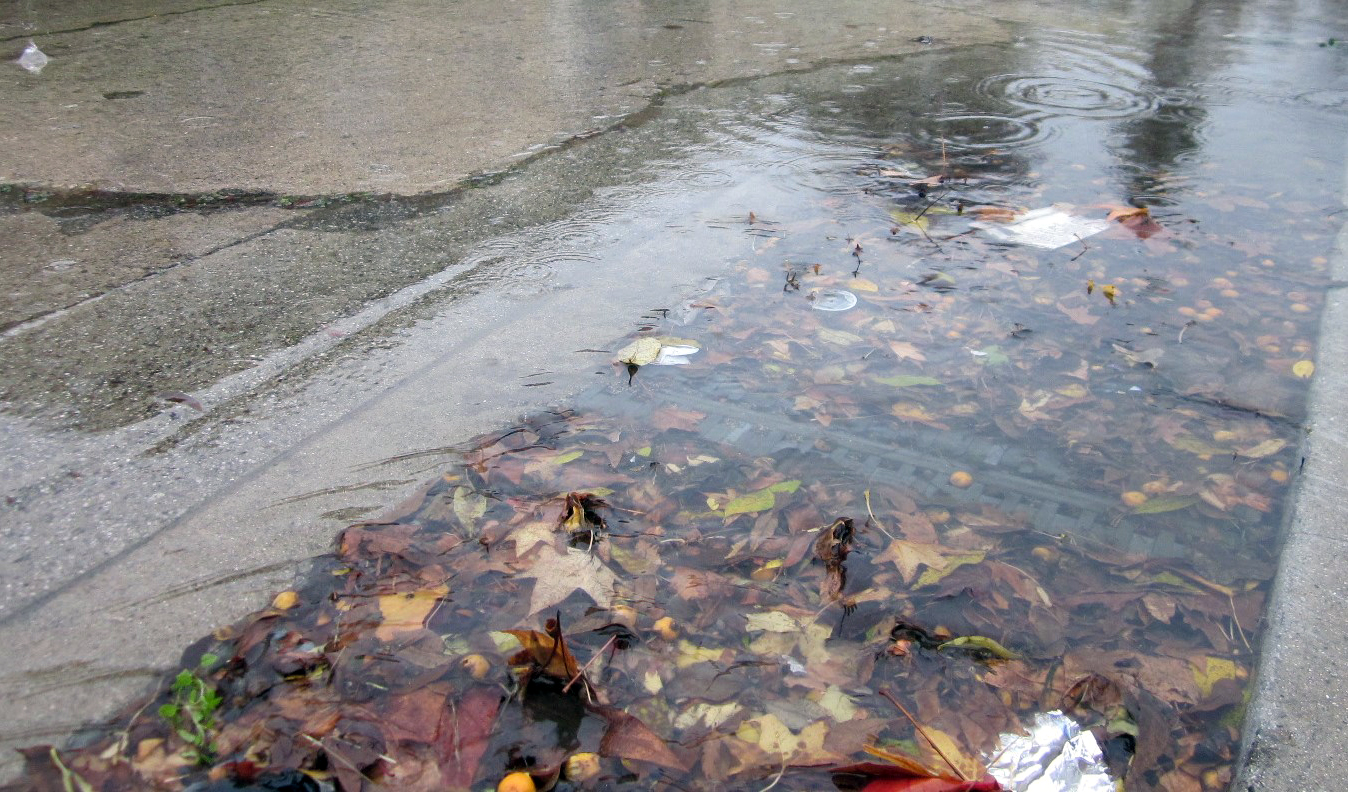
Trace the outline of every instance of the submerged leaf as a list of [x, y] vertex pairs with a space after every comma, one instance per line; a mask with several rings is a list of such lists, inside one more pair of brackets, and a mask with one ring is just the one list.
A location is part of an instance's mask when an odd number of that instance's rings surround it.
[[1200, 499], [1195, 496], [1185, 496], [1183, 497], [1158, 498], [1147, 501], [1138, 506], [1133, 510], [1133, 514], [1156, 514], [1179, 510], [1193, 505]]
[[654, 362], [660, 355], [661, 344], [658, 339], [651, 337], [643, 337], [634, 341], [619, 351], [616, 357], [617, 362], [636, 366], [647, 365]]
[[421, 628], [431, 612], [448, 592], [448, 588], [442, 585], [413, 592], [383, 595], [378, 597], [378, 605], [383, 617], [381, 624], [376, 630], [376, 636], [381, 640], [390, 641], [400, 633]]

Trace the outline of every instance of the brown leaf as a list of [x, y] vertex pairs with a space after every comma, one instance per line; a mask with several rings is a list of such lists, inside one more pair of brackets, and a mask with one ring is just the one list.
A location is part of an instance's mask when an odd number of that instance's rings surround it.
[[533, 630], [508, 630], [502, 631], [517, 638], [524, 649], [509, 658], [511, 666], [531, 665], [547, 675], [567, 682], [580, 673], [580, 666], [567, 648], [558, 617], [547, 621], [544, 633]]
[[599, 752], [602, 756], [649, 762], [672, 769], [683, 770], [687, 767], [669, 748], [665, 741], [656, 734], [639, 719], [615, 707], [597, 704], [589, 706], [590, 710], [607, 721], [609, 725], [601, 740]]

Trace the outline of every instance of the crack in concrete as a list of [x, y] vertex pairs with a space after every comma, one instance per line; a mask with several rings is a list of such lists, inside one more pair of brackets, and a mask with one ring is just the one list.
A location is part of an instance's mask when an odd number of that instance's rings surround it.
[[165, 17], [179, 16], [217, 9], [252, 5], [273, 1], [271, 0], [239, 0], [235, 2], [222, 3], [191, 8], [122, 19], [96, 21], [82, 27], [27, 32], [16, 36], [0, 38], [0, 42], [6, 42], [26, 40], [37, 37], [63, 35], [85, 32], [100, 28]]

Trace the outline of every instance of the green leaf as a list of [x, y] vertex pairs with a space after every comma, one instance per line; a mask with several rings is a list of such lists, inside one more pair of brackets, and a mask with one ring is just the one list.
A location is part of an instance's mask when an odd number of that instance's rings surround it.
[[951, 640], [939, 645], [937, 650], [944, 650], [948, 648], [957, 648], [979, 650], [987, 652], [1001, 659], [1010, 660], [1019, 659], [1019, 655], [1003, 646], [995, 640], [984, 636], [963, 636]]
[[212, 653], [204, 653], [199, 662], [199, 666], [204, 669], [215, 665], [219, 661], [219, 657]]
[[737, 497], [726, 504], [723, 511], [724, 516], [728, 517], [743, 513], [749, 513], [770, 510], [775, 505], [775, 497], [772, 489], [768, 488]]
[[936, 386], [944, 384], [939, 380], [933, 377], [918, 375], [898, 375], [890, 377], [875, 378], [876, 382], [897, 387], [907, 387], [923, 385], [930, 386]]
[[978, 361], [985, 365], [1000, 365], [1009, 363], [1010, 359], [1001, 349], [1000, 345], [993, 345], [980, 350], [974, 355]]
[[1157, 514], [1184, 509], [1196, 503], [1199, 499], [1195, 496], [1186, 496], [1182, 497], [1159, 498], [1147, 501], [1134, 508], [1133, 514]]
[[788, 480], [769, 486], [767, 490], [774, 493], [795, 493], [798, 489], [802, 482], [799, 480]]
[[172, 719], [177, 717], [179, 713], [179, 708], [177, 704], [167, 703], [160, 706], [158, 710], [158, 714], [165, 719]]

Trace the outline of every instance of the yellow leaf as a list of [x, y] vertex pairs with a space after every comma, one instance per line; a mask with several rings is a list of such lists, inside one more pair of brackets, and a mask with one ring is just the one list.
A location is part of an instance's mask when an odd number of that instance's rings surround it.
[[848, 288], [854, 291], [875, 292], [879, 291], [878, 285], [868, 279], [862, 278], [855, 278], [848, 284]]
[[399, 633], [422, 628], [426, 619], [439, 601], [449, 592], [447, 586], [440, 586], [419, 590], [414, 592], [384, 595], [378, 596], [378, 603], [383, 619], [376, 631], [376, 637], [384, 641], [392, 640]]
[[799, 631], [801, 626], [796, 620], [782, 611], [754, 612], [746, 615], [746, 629], [750, 631], [762, 631], [788, 633], [795, 633]]
[[717, 648], [697, 646], [685, 639], [679, 641], [678, 648], [679, 653], [675, 663], [678, 668], [684, 668], [704, 662], [716, 662], [720, 660], [725, 650]]
[[1238, 669], [1235, 663], [1228, 659], [1209, 656], [1205, 658], [1204, 668], [1200, 669], [1197, 663], [1194, 663], [1193, 673], [1195, 682], [1199, 687], [1204, 697], [1210, 696], [1216, 683], [1225, 679], [1238, 679]]
[[826, 342], [842, 346], [846, 346], [859, 343], [863, 340], [860, 336], [844, 331], [836, 330], [829, 328], [822, 328], [819, 332], [820, 338]]
[[918, 567], [923, 566], [941, 568], [945, 562], [945, 556], [939, 546], [933, 544], [900, 540], [893, 540], [887, 549], [874, 559], [875, 564], [887, 562], [895, 563], [906, 583], [911, 583], [916, 576]]
[[1252, 458], [1262, 458], [1276, 453], [1282, 450], [1287, 444], [1286, 440], [1278, 439], [1268, 439], [1250, 448], [1240, 450], [1240, 454], [1245, 457]]
[[294, 607], [299, 602], [299, 598], [296, 592], [290, 590], [281, 592], [275, 596], [271, 605], [278, 610], [287, 610]]
[[618, 352], [616, 358], [618, 362], [637, 365], [646, 365], [652, 363], [659, 357], [661, 344], [658, 339], [651, 337], [643, 337], [629, 344]]
[[1068, 398], [1079, 399], [1087, 397], [1089, 393], [1085, 386], [1078, 383], [1073, 383], [1056, 390], [1057, 393]]
[[1292, 370], [1294, 376], [1303, 379], [1309, 378], [1313, 375], [1315, 368], [1314, 362], [1307, 360], [1300, 360], [1293, 365]]
[[953, 572], [962, 565], [981, 563], [987, 554], [983, 551], [974, 552], [950, 556], [946, 558], [944, 564], [941, 568], [929, 567], [918, 579], [915, 586], [920, 587], [935, 584]]
[[835, 685], [830, 685], [826, 690], [820, 693], [810, 694], [809, 698], [815, 701], [818, 705], [832, 716], [835, 721], [840, 723], [849, 721], [856, 717], [858, 709], [849, 696]]
[[[945, 768], [947, 759], [954, 766], [960, 776], [967, 779], [981, 778], [986, 771], [981, 762], [976, 758], [965, 753], [952, 737], [939, 729], [929, 726], [923, 726], [923, 734], [926, 739], [921, 742], [925, 753], [929, 758], [927, 762], [930, 766]], [[933, 747], [937, 749], [936, 754], [926, 749]], [[930, 740], [931, 746], [925, 741]]]

